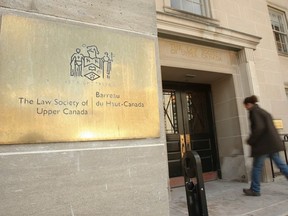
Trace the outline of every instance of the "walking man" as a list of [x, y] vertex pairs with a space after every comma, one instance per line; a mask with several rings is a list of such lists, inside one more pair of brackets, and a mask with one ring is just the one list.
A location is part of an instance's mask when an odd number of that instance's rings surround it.
[[281, 140], [276, 128], [275, 128], [272, 117], [268, 112], [259, 107], [258, 102], [257, 96], [253, 95], [246, 98], [243, 102], [244, 106], [249, 112], [249, 116], [251, 133], [247, 141], [247, 142], [251, 147], [251, 155], [253, 158], [253, 165], [251, 177], [251, 184], [249, 189], [243, 189], [244, 194], [248, 196], [260, 196], [260, 184], [262, 169], [265, 160], [269, 155], [276, 165], [280, 170], [286, 177], [288, 180], [288, 165], [283, 162], [279, 156], [279, 152], [285, 150]]

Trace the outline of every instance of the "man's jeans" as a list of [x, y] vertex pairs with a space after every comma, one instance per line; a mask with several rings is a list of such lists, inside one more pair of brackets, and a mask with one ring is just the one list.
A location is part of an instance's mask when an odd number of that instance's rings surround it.
[[283, 162], [279, 155], [279, 153], [275, 153], [268, 155], [263, 155], [256, 157], [254, 157], [253, 162], [252, 174], [251, 189], [255, 192], [260, 192], [260, 187], [261, 175], [264, 162], [267, 157], [270, 156], [271, 158], [279, 169], [280, 169], [281, 173], [284, 174], [288, 179], [288, 165]]

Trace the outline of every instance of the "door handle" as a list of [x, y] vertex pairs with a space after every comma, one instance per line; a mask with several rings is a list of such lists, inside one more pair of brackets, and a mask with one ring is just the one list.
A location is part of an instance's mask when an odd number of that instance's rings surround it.
[[185, 134], [185, 137], [184, 134], [180, 134], [180, 145], [181, 155], [182, 159], [184, 155], [187, 151], [191, 151], [192, 147], [191, 149], [191, 143], [190, 134]]
[[191, 147], [191, 143], [190, 134], [185, 134], [186, 146], [186, 151], [190, 151], [193, 149]]
[[180, 134], [180, 146], [181, 154], [181, 158], [183, 158], [186, 151], [185, 140], [184, 134]]

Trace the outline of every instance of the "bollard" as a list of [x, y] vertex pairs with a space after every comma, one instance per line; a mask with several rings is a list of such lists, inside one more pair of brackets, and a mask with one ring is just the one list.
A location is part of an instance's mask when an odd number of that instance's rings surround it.
[[[182, 165], [184, 172], [185, 187], [187, 203], [188, 210], [189, 216], [208, 216], [208, 212], [207, 205], [206, 196], [203, 178], [201, 161], [200, 157], [196, 151], [187, 151], [184, 155], [182, 159]], [[192, 178], [195, 178], [196, 182], [195, 184], [192, 180]]]

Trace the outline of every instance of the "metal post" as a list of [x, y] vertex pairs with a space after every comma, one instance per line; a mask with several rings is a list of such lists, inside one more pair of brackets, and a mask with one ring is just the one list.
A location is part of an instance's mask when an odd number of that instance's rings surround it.
[[275, 176], [274, 169], [272, 160], [271, 156], [269, 156], [270, 160], [270, 163], [272, 172], [273, 182], [275, 178]]
[[[182, 164], [184, 171], [185, 188], [186, 192], [187, 203], [189, 216], [208, 216], [208, 213], [206, 197], [204, 183], [202, 172], [202, 168], [201, 161], [200, 157], [197, 152], [193, 151], [187, 151], [184, 155], [182, 160]], [[192, 182], [192, 178], [196, 178], [196, 182]]]
[[284, 151], [286, 162], [287, 165], [288, 163], [287, 154], [286, 147], [285, 143], [288, 142], [288, 135], [284, 135], [283, 143], [284, 147]]

